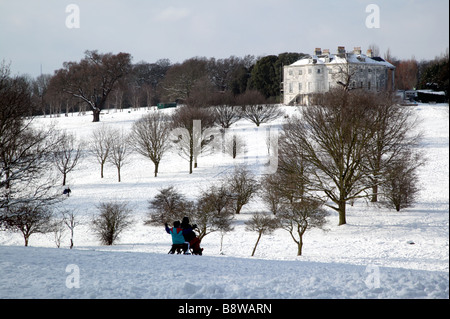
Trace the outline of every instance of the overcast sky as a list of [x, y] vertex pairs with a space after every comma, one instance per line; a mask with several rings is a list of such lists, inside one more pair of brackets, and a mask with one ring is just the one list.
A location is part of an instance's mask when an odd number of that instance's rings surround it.
[[[314, 48], [330, 49], [333, 54], [339, 45], [345, 46], [348, 51], [360, 45], [364, 53], [369, 45], [377, 44], [382, 57], [388, 48], [392, 55], [402, 59], [431, 59], [445, 52], [449, 45], [449, 0], [340, 0], [318, 1], [306, 0], [77, 0], [0, 0], [0, 59], [10, 63], [13, 74], [39, 75], [42, 66], [42, 72], [53, 74], [54, 70], [61, 68], [64, 61], [79, 61], [84, 55], [84, 50], [97, 50], [102, 53], [128, 52], [133, 56], [133, 62], [145, 61], [151, 63], [163, 58], [169, 58], [173, 64], [195, 56], [223, 58], [233, 55], [241, 57], [250, 54], [255, 56], [293, 52], [313, 53]], [[66, 21], [73, 27], [75, 11], [65, 12], [69, 4], [75, 4], [79, 10], [79, 28], [68, 28]], [[369, 4], [375, 4], [379, 11], [373, 9]]]

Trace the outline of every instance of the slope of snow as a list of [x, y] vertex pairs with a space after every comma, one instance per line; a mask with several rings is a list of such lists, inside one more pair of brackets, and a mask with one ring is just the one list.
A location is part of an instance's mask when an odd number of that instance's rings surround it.
[[[250, 255], [257, 237], [256, 233], [245, 231], [244, 222], [249, 219], [252, 213], [267, 210], [258, 198], [245, 207], [241, 214], [233, 219], [234, 230], [224, 235], [222, 251], [220, 233], [212, 233], [203, 239], [204, 256], [167, 256], [171, 240], [162, 227], [144, 226], [148, 211], [148, 202], [161, 188], [173, 185], [193, 201], [199, 193], [231, 172], [235, 163], [246, 163], [257, 176], [264, 172], [268, 160], [265, 139], [269, 130], [278, 127], [282, 120], [263, 126], [258, 131], [253, 124], [242, 120], [232, 126], [248, 143], [246, 153], [236, 160], [223, 155], [203, 154], [199, 158], [199, 166], [192, 175], [188, 174], [188, 162], [172, 151], [161, 163], [158, 178], [153, 177], [153, 163], [134, 153], [122, 171], [122, 182], [118, 183], [115, 168], [108, 164], [105, 168], [105, 178], [100, 179], [100, 167], [90, 154], [86, 156], [76, 170], [67, 176], [72, 193], [60, 208], [74, 210], [80, 225], [75, 228], [74, 249], [68, 250], [69, 234], [64, 235], [61, 248], [56, 250], [52, 234], [33, 234], [30, 239], [30, 247], [22, 247], [23, 239], [19, 233], [0, 232], [0, 298], [449, 298], [449, 156], [448, 105], [431, 105], [421, 104], [415, 108], [424, 134], [422, 147], [429, 161], [420, 170], [422, 190], [416, 206], [398, 212], [369, 204], [363, 201], [348, 206], [347, 225], [337, 226], [338, 217], [332, 210], [325, 231], [314, 229], [307, 232], [304, 237], [303, 256], [296, 257], [296, 246], [286, 231], [278, 230], [269, 236], [263, 236], [252, 259]], [[115, 246], [101, 246], [89, 227], [99, 202], [127, 201], [133, 210], [134, 226], [123, 233]], [[91, 123], [92, 115], [36, 119], [36, 124], [48, 125], [52, 123], [77, 135], [80, 140], [88, 139], [93, 129], [104, 124], [129, 130], [133, 122], [151, 110], [143, 109], [138, 111], [110, 112], [101, 116], [102, 123]], [[67, 288], [66, 281], [71, 275], [70, 264], [79, 268], [79, 288]], [[288, 113], [296, 113], [296, 108], [285, 108]]]
[[[441, 272], [380, 267], [376, 268], [346, 264], [252, 259], [229, 257], [225, 258], [206, 256], [182, 256], [151, 253], [90, 251], [47, 248], [2, 247], [0, 251], [2, 255], [0, 283], [0, 295], [4, 298], [163, 298], [187, 299], [216, 298], [234, 299], [239, 298], [264, 299], [315, 298], [448, 298], [448, 274]], [[78, 287], [74, 287], [76, 282], [72, 279], [75, 274], [73, 265], [76, 265], [79, 276]], [[372, 278], [377, 271], [380, 275], [379, 283]]]

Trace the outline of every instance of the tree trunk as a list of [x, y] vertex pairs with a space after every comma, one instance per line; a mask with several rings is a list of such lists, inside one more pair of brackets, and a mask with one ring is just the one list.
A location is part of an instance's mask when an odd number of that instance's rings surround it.
[[189, 174], [192, 174], [193, 170], [193, 156], [190, 156], [189, 165]]
[[260, 232], [257, 240], [252, 252], [252, 255], [251, 256], [253, 257], [255, 252], [260, 239], [262, 234], [260, 233], [262, 232]]
[[93, 122], [100, 122], [100, 114], [101, 110], [97, 108], [98, 109], [94, 109], [93, 112]]
[[64, 173], [63, 176], [63, 181], [62, 186], [65, 186], [66, 184], [66, 173]]
[[339, 216], [339, 226], [345, 224], [346, 224], [346, 204], [345, 200], [340, 200], [338, 204], [339, 204], [339, 212], [338, 210]]
[[378, 185], [374, 185], [372, 188], [372, 193], [371, 202], [377, 202], [378, 200]]
[[297, 256], [301, 256], [302, 255], [302, 251], [303, 241], [301, 236], [300, 239], [298, 243], [297, 242], [298, 247]]
[[159, 162], [155, 162], [154, 165], [155, 166], [154, 173], [154, 177], [157, 177], [158, 172]]
[[240, 214], [241, 208], [242, 210], [243, 205], [240, 200], [237, 200], [236, 205], [235, 215], [236, 214]]

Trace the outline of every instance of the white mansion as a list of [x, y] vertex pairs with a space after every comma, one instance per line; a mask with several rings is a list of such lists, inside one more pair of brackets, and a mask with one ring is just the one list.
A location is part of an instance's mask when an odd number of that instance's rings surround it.
[[349, 89], [363, 89], [371, 91], [377, 91], [386, 90], [394, 87], [394, 78], [395, 66], [379, 57], [372, 57], [372, 50], [367, 50], [367, 54], [361, 54], [361, 47], [355, 47], [352, 52], [346, 52], [344, 47], [339, 46], [337, 54], [331, 54], [328, 49], [321, 50], [320, 48], [316, 48], [314, 53], [311, 57], [302, 59], [290, 65], [284, 67], [282, 88], [283, 98], [283, 103], [287, 105], [292, 104], [297, 104], [308, 105], [311, 94], [325, 92], [332, 88], [345, 86]]

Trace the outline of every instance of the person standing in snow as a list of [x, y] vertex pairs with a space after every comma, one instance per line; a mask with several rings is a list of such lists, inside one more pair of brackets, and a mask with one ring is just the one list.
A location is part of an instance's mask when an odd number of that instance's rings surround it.
[[180, 226], [180, 221], [175, 221], [172, 228], [169, 228], [167, 223], [165, 223], [165, 226], [166, 232], [172, 236], [172, 247], [170, 251], [169, 250], [169, 254], [174, 254], [176, 250], [177, 251], [181, 251], [179, 250], [182, 249], [184, 254], [189, 254], [188, 249], [189, 251], [189, 245], [186, 241], [183, 235], [183, 231], [181, 227]]

